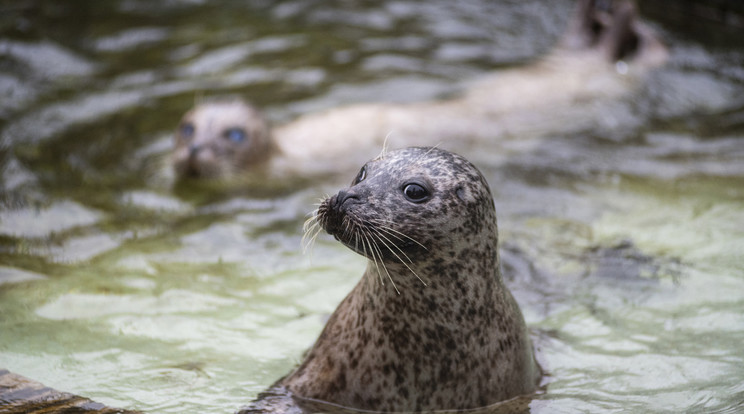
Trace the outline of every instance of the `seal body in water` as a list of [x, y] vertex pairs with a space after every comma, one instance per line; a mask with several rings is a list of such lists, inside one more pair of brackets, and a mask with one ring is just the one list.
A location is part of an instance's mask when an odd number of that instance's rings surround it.
[[[571, 133], [594, 128], [598, 122], [634, 122], [621, 118], [632, 111], [613, 109], [607, 103], [633, 96], [650, 70], [665, 61], [665, 49], [650, 30], [640, 22], [633, 6], [628, 0], [605, 1], [581, 0], [571, 24], [560, 44], [553, 52], [538, 62], [525, 67], [495, 71], [467, 84], [462, 94], [451, 99], [402, 104], [380, 103], [357, 104], [302, 116], [292, 122], [269, 129], [254, 107], [237, 101], [207, 101], [185, 115], [176, 136], [174, 167], [180, 176], [224, 177], [240, 172], [254, 172], [264, 176], [311, 177], [351, 172], [366, 160], [366, 155], [377, 151], [387, 139], [397, 147], [438, 145], [475, 155], [486, 145], [514, 137], [521, 139], [559, 133]], [[232, 141], [236, 127], [252, 132], [247, 139], [238, 142]]]
[[[504, 284], [500, 268], [495, 207], [489, 187], [481, 173], [463, 157], [441, 149], [416, 147], [384, 153], [364, 166], [350, 187], [327, 199], [319, 207], [309, 233], [323, 229], [351, 249], [369, 259], [366, 271], [357, 285], [332, 314], [316, 343], [296, 370], [278, 382], [273, 390], [284, 390], [302, 400], [321, 401], [344, 407], [375, 411], [400, 412], [471, 409], [481, 407], [535, 391], [540, 375], [523, 317], [517, 304]], [[259, 406], [268, 411], [274, 409], [259, 401]]]

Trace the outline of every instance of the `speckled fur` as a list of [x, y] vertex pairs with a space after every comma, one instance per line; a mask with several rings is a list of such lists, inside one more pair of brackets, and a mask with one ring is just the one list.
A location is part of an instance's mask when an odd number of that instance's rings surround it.
[[[540, 374], [533, 355], [532, 347], [519, 307], [503, 283], [497, 250], [497, 227], [493, 198], [484, 177], [472, 164], [460, 156], [436, 148], [409, 148], [387, 153], [365, 165], [365, 178], [322, 203], [316, 216], [320, 225], [347, 246], [370, 259], [364, 277], [333, 313], [316, 343], [298, 368], [278, 383], [297, 396], [325, 401], [349, 407], [378, 411], [421, 411], [480, 407], [534, 391]], [[430, 198], [421, 204], [406, 200], [402, 190], [411, 182], [423, 185], [430, 190]]]

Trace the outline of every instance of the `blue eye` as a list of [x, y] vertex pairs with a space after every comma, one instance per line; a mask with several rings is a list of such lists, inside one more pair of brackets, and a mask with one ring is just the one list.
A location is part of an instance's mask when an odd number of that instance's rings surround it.
[[241, 128], [231, 128], [224, 133], [224, 137], [228, 139], [233, 142], [239, 143], [245, 140], [247, 136], [247, 134], [245, 130]]
[[193, 124], [189, 123], [185, 123], [180, 125], [179, 130], [180, 135], [184, 138], [191, 138], [195, 132], [195, 128]]

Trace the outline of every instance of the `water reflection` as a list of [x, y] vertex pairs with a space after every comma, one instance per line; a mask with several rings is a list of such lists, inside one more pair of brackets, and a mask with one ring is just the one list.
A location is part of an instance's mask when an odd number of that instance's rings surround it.
[[[362, 273], [363, 262], [332, 240], [321, 239], [307, 256], [301, 253], [301, 223], [318, 198], [338, 187], [331, 181], [250, 192], [243, 188], [162, 187], [152, 180], [178, 118], [203, 94], [239, 93], [263, 108], [277, 125], [307, 112], [363, 101], [409, 102], [449, 95], [488, 70], [516, 67], [547, 52], [565, 26], [571, 2], [473, 2], [466, 4], [408, 1], [355, 5], [344, 2], [128, 2], [21, 2], [0, 6], [0, 121], [2, 185], [0, 220], [0, 366], [60, 388], [116, 406], [153, 412], [234, 411], [290, 370], [315, 338], [325, 319]], [[742, 124], [744, 76], [737, 32], [717, 31], [715, 45], [656, 24], [671, 47], [670, 60], [633, 99], [589, 108], [602, 118], [590, 128], [528, 140], [511, 139], [473, 155], [494, 189], [510, 286], [533, 329], [541, 362], [548, 370], [547, 391], [531, 402], [532, 412], [688, 411], [734, 411], [743, 398], [744, 274], [740, 263], [744, 237]]]

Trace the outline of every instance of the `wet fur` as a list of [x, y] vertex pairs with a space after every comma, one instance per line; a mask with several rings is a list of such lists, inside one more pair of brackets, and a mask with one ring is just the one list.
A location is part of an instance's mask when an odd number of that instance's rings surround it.
[[[496, 217], [492, 196], [486, 181], [476, 168], [461, 156], [436, 148], [409, 148], [388, 153], [366, 164], [364, 179], [323, 202], [317, 212], [317, 224], [350, 248], [368, 258], [368, 265], [362, 279], [331, 316], [316, 343], [296, 370], [276, 385], [299, 398], [323, 401], [346, 407], [378, 411], [417, 411], [469, 409], [485, 406], [534, 391], [540, 375], [521, 312], [502, 279], [497, 248], [498, 243]], [[401, 189], [409, 182], [424, 183], [432, 192], [427, 202], [413, 203], [405, 198]]]

